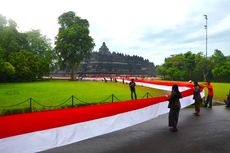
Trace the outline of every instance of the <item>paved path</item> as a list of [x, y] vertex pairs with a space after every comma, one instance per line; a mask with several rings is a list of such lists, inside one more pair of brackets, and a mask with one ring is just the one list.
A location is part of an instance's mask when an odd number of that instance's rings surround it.
[[42, 153], [230, 153], [230, 110], [225, 108], [225, 106], [214, 106], [212, 109], [204, 108], [201, 109], [201, 116], [194, 116], [193, 114], [194, 110], [192, 108], [188, 108], [181, 110], [180, 115], [179, 121], [178, 125], [179, 131], [175, 133], [169, 132], [167, 125], [168, 121], [168, 114], [163, 115], [156, 118], [140, 124], [118, 131], [86, 140], [80, 142], [57, 148], [45, 151]]

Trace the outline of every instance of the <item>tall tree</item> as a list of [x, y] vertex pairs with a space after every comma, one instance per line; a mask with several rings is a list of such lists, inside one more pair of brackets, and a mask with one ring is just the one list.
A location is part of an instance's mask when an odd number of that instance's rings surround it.
[[2, 82], [9, 81], [12, 77], [13, 79], [14, 72], [15, 74], [15, 68], [10, 64], [12, 63], [6, 62], [3, 60], [3, 49], [0, 48], [0, 82]]
[[42, 59], [45, 66], [45, 67], [43, 66], [45, 70], [44, 72], [48, 73], [49, 72], [48, 69], [53, 67], [54, 61], [53, 61], [56, 57], [55, 53], [52, 48], [51, 46], [50, 39], [46, 38], [46, 36], [42, 35], [39, 30], [33, 30], [25, 33], [28, 44], [28, 45], [25, 50], [32, 52], [32, 53], [37, 55]]
[[215, 80], [220, 81], [230, 81], [230, 57], [225, 57], [223, 53], [219, 50], [217, 48], [214, 52], [214, 53], [211, 57], [212, 63], [213, 61], [214, 68], [212, 69], [212, 73], [213, 75]]
[[202, 54], [203, 53], [194, 54], [190, 51], [183, 54], [178, 54], [169, 56], [171, 57], [165, 58], [165, 63], [157, 68], [159, 69], [158, 72], [159, 73], [165, 77], [166, 79], [177, 80], [202, 80], [201, 78], [205, 68], [208, 70], [210, 70], [211, 63], [208, 68], [202, 66], [207, 66], [203, 63], [206, 63], [206, 61]]
[[87, 20], [85, 19], [81, 19], [80, 17], [76, 16], [74, 12], [70, 11], [65, 13], [64, 13], [58, 18], [58, 22], [60, 25], [59, 31], [55, 42], [56, 47], [55, 48], [56, 51], [60, 61], [68, 67], [71, 71], [71, 78], [74, 79], [74, 72], [77, 68], [82, 60], [87, 57], [89, 57], [95, 44], [94, 45], [93, 39], [89, 34], [89, 24]]
[[224, 62], [225, 64], [226, 58], [222, 52], [221, 51], [221, 50], [216, 49], [215, 48], [214, 53], [211, 57], [211, 59], [215, 65], [222, 65]]
[[17, 52], [10, 54], [9, 58], [9, 62], [15, 67], [15, 79], [19, 81], [24, 80], [30, 81], [35, 80], [42, 77], [45, 73], [46, 75], [46, 69], [43, 67], [49, 67], [46, 65], [46, 61], [45, 63], [42, 58], [39, 57], [39, 56], [28, 51], [19, 51], [21, 52]]
[[26, 49], [26, 50], [31, 51], [31, 52], [36, 54], [42, 57], [44, 57], [46, 51], [50, 51], [50, 53], [52, 49], [51, 45], [50, 40], [46, 38], [46, 37], [41, 34], [39, 30], [33, 30], [25, 33], [27, 41], [28, 41], [28, 45]]
[[24, 33], [18, 31], [16, 22], [10, 19], [8, 21], [5, 16], [0, 15], [0, 81], [10, 81], [10, 79], [14, 77], [17, 80], [34, 80], [40, 78], [44, 75], [49, 74], [51, 64], [52, 64], [53, 55], [53, 51], [50, 44], [48, 39], [40, 34], [39, 30], [34, 30]]
[[187, 51], [184, 55], [185, 59], [185, 68], [187, 71], [187, 78], [185, 79], [190, 80], [191, 80], [193, 76], [193, 72], [195, 68], [195, 54], [191, 54], [193, 53], [190, 51], [188, 53]]
[[165, 59], [165, 63], [157, 67], [157, 71], [160, 75], [164, 76], [165, 79], [178, 80], [188, 80], [203, 81], [207, 79], [208, 80], [223, 81], [230, 81], [230, 56], [224, 56], [224, 55], [220, 50], [216, 49], [214, 52], [214, 54], [206, 59], [204, 55], [200, 52], [196, 54], [192, 54], [192, 52], [187, 52], [184, 54], [171, 55], [170, 57], [166, 58]]
[[211, 69], [208, 67], [210, 67], [207, 63], [209, 62], [205, 57], [202, 52], [200, 52], [196, 54], [195, 57], [194, 62], [195, 60], [195, 67], [193, 72], [193, 76], [192, 80], [200, 81], [203, 80], [203, 81], [206, 80], [207, 72], [205, 72], [209, 70], [207, 69]]
[[2, 16], [0, 14], [0, 46], [3, 50], [3, 58], [7, 61], [10, 54], [10, 53], [17, 52], [26, 48], [24, 47], [27, 46], [26, 36], [22, 33], [18, 32], [17, 27], [17, 26], [16, 22], [11, 19], [7, 20]]
[[7, 20], [5, 16], [2, 16], [0, 13], [0, 30], [2, 30], [5, 26], [6, 28], [7, 22]]

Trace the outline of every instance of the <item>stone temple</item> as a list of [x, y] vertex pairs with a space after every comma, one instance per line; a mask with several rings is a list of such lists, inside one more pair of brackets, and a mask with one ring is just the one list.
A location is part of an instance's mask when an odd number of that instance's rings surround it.
[[[80, 64], [79, 68], [75, 71], [75, 75], [81, 76], [84, 75], [101, 75], [105, 76], [112, 75], [143, 75], [154, 76], [155, 74], [155, 67], [154, 63], [148, 61], [148, 60], [141, 58], [143, 57], [135, 56], [125, 55], [121, 53], [111, 52], [113, 53], [110, 52], [108, 47], [107, 47], [105, 42], [104, 41], [101, 47], [100, 47], [98, 52], [93, 52], [90, 58], [85, 60]], [[65, 70], [61, 70], [57, 71], [56, 75], [67, 75], [69, 74], [67, 69]]]

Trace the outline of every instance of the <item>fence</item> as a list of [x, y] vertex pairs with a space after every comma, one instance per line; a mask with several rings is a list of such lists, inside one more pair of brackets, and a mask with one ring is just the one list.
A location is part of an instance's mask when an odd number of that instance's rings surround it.
[[[33, 112], [47, 110], [62, 108], [74, 107], [90, 105], [108, 103], [112, 102], [117, 102], [122, 101], [113, 94], [111, 94], [106, 98], [98, 102], [90, 103], [82, 100], [78, 98], [73, 95], [71, 96], [63, 102], [57, 105], [45, 105], [39, 102], [32, 98], [29, 98], [24, 101], [13, 105], [5, 106], [0, 106], [0, 116], [4, 115], [17, 114], [29, 112]], [[153, 97], [148, 91], [141, 99], [146, 98]], [[24, 104], [28, 103], [28, 107], [18, 108], [13, 108]], [[42, 107], [42, 109], [37, 108], [39, 107]], [[37, 105], [38, 107], [35, 106]]]

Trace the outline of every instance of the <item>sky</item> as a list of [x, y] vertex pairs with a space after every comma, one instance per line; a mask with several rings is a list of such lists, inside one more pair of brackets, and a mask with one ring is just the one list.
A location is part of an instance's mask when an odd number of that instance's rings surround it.
[[137, 55], [147, 59], [157, 65], [163, 64], [165, 59], [171, 55], [183, 53], [190, 51], [194, 53], [202, 52], [206, 54], [206, 32], [204, 26], [206, 21], [204, 17], [205, 13], [208, 17], [208, 48], [207, 52], [209, 57], [213, 54], [215, 49], [221, 50], [225, 56], [230, 56], [230, 4], [229, 0], [0, 0], [0, 14], [4, 16], [8, 19], [12, 19], [17, 22], [18, 30], [22, 32], [39, 29], [41, 33], [51, 40], [52, 45], [54, 46], [55, 37], [58, 33], [58, 17], [64, 13], [70, 11], [74, 11], [76, 15], [88, 20], [90, 24], [90, 34], [93, 38], [96, 46], [93, 51], [98, 51], [104, 41], [109, 49], [109, 50], [130, 55]]

